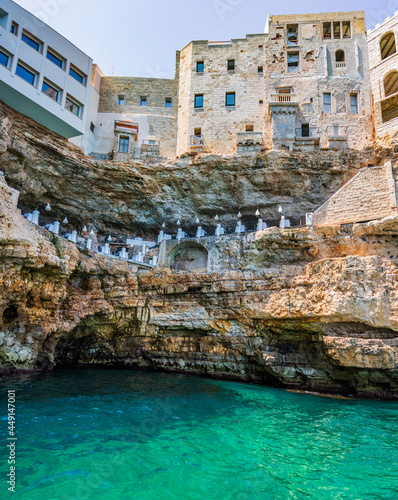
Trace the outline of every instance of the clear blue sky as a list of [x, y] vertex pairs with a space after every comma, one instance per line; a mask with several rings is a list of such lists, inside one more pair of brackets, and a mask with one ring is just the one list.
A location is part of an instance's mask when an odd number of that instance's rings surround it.
[[35, 14], [93, 58], [106, 75], [174, 78], [175, 51], [181, 49], [192, 40], [204, 39], [215, 40], [228, 40], [232, 38], [241, 38], [248, 34], [264, 32], [267, 14], [285, 14], [358, 10], [365, 10], [368, 30], [398, 10], [398, 0], [337, 0], [326, 2], [307, 0], [301, 2], [286, 0], [282, 3], [259, 0], [84, 0], [16, 0], [18, 4]]

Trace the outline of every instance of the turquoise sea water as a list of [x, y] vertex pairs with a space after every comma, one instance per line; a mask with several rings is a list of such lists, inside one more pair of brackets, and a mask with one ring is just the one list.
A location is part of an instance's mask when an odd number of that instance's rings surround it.
[[[179, 375], [103, 370], [64, 370], [53, 374], [17, 377], [0, 382], [3, 455], [0, 480], [0, 497], [29, 500], [86, 499], [192, 500], [311, 499], [398, 499], [398, 404], [393, 402], [342, 400], [293, 393], [266, 387], [208, 380]], [[7, 493], [5, 452], [7, 432], [6, 397], [8, 389], [15, 389], [17, 400], [17, 494]]]

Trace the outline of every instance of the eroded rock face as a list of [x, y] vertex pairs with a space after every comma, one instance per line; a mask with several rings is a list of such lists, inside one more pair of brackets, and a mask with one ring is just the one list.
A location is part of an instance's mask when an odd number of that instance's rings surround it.
[[[213, 274], [181, 272], [164, 269], [141, 271], [127, 263], [80, 251], [71, 243], [57, 239], [27, 222], [11, 203], [11, 195], [4, 184], [0, 184], [1, 213], [0, 224], [0, 356], [2, 369], [44, 369], [67, 365], [92, 365], [177, 371], [272, 384], [286, 387], [389, 398], [398, 398], [398, 258], [376, 250], [384, 247], [379, 235], [392, 239], [398, 236], [398, 219], [393, 218], [377, 223], [354, 226], [350, 232], [335, 228], [302, 231], [295, 251], [291, 251], [291, 232], [268, 229], [258, 239], [251, 241], [246, 266]], [[270, 236], [282, 262], [276, 263], [272, 254], [263, 251]], [[303, 261], [301, 248], [311, 248]], [[256, 255], [256, 269], [252, 269], [252, 255]]]
[[39, 200], [41, 209], [50, 202], [54, 214], [59, 213], [68, 218], [73, 227], [77, 224], [79, 230], [86, 224], [93, 224], [97, 230], [107, 233], [129, 232], [144, 236], [157, 234], [164, 220], [175, 231], [177, 219], [181, 219], [184, 230], [196, 231], [195, 221], [198, 216], [205, 231], [210, 226], [214, 232], [214, 216], [218, 214], [223, 225], [229, 229], [236, 224], [236, 217], [239, 210], [243, 213], [243, 224], [256, 223], [255, 211], [259, 208], [264, 219], [278, 219], [278, 205], [290, 208], [284, 215], [302, 220], [306, 213], [314, 211], [361, 168], [374, 158], [371, 150], [359, 153], [354, 151], [319, 151], [310, 153], [271, 151], [245, 155], [206, 156], [188, 157], [164, 163], [132, 162], [128, 164], [98, 163], [83, 154], [80, 149], [0, 102], [0, 169], [6, 173], [9, 185], [19, 190], [21, 203], [33, 210]]

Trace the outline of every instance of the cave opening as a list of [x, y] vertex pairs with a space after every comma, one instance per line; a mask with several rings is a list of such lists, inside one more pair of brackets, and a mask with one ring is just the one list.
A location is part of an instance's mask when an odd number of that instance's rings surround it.
[[12, 324], [18, 317], [18, 311], [16, 306], [12, 305], [11, 305], [4, 310], [2, 318], [2, 322], [4, 326], [8, 326]]

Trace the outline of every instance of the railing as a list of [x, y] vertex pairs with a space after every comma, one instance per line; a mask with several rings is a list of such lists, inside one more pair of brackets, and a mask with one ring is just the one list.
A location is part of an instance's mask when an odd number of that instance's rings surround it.
[[319, 138], [319, 129], [317, 128], [309, 128], [308, 135], [303, 135], [303, 130], [300, 126], [300, 128], [296, 128], [296, 138], [304, 138], [302, 139], [309, 138]]
[[272, 103], [280, 103], [297, 102], [297, 96], [294, 94], [271, 94], [270, 97], [269, 102]]
[[336, 62], [336, 69], [345, 69], [346, 67], [346, 62]]
[[348, 126], [328, 126], [327, 129], [327, 133], [329, 137], [347, 137], [348, 135]]
[[142, 145], [157, 146], [161, 145], [160, 144], [160, 141], [158, 140], [142, 140]]
[[204, 140], [203, 136], [197, 136], [193, 135], [191, 136], [190, 137], [190, 146], [192, 147], [203, 148], [204, 146]]

